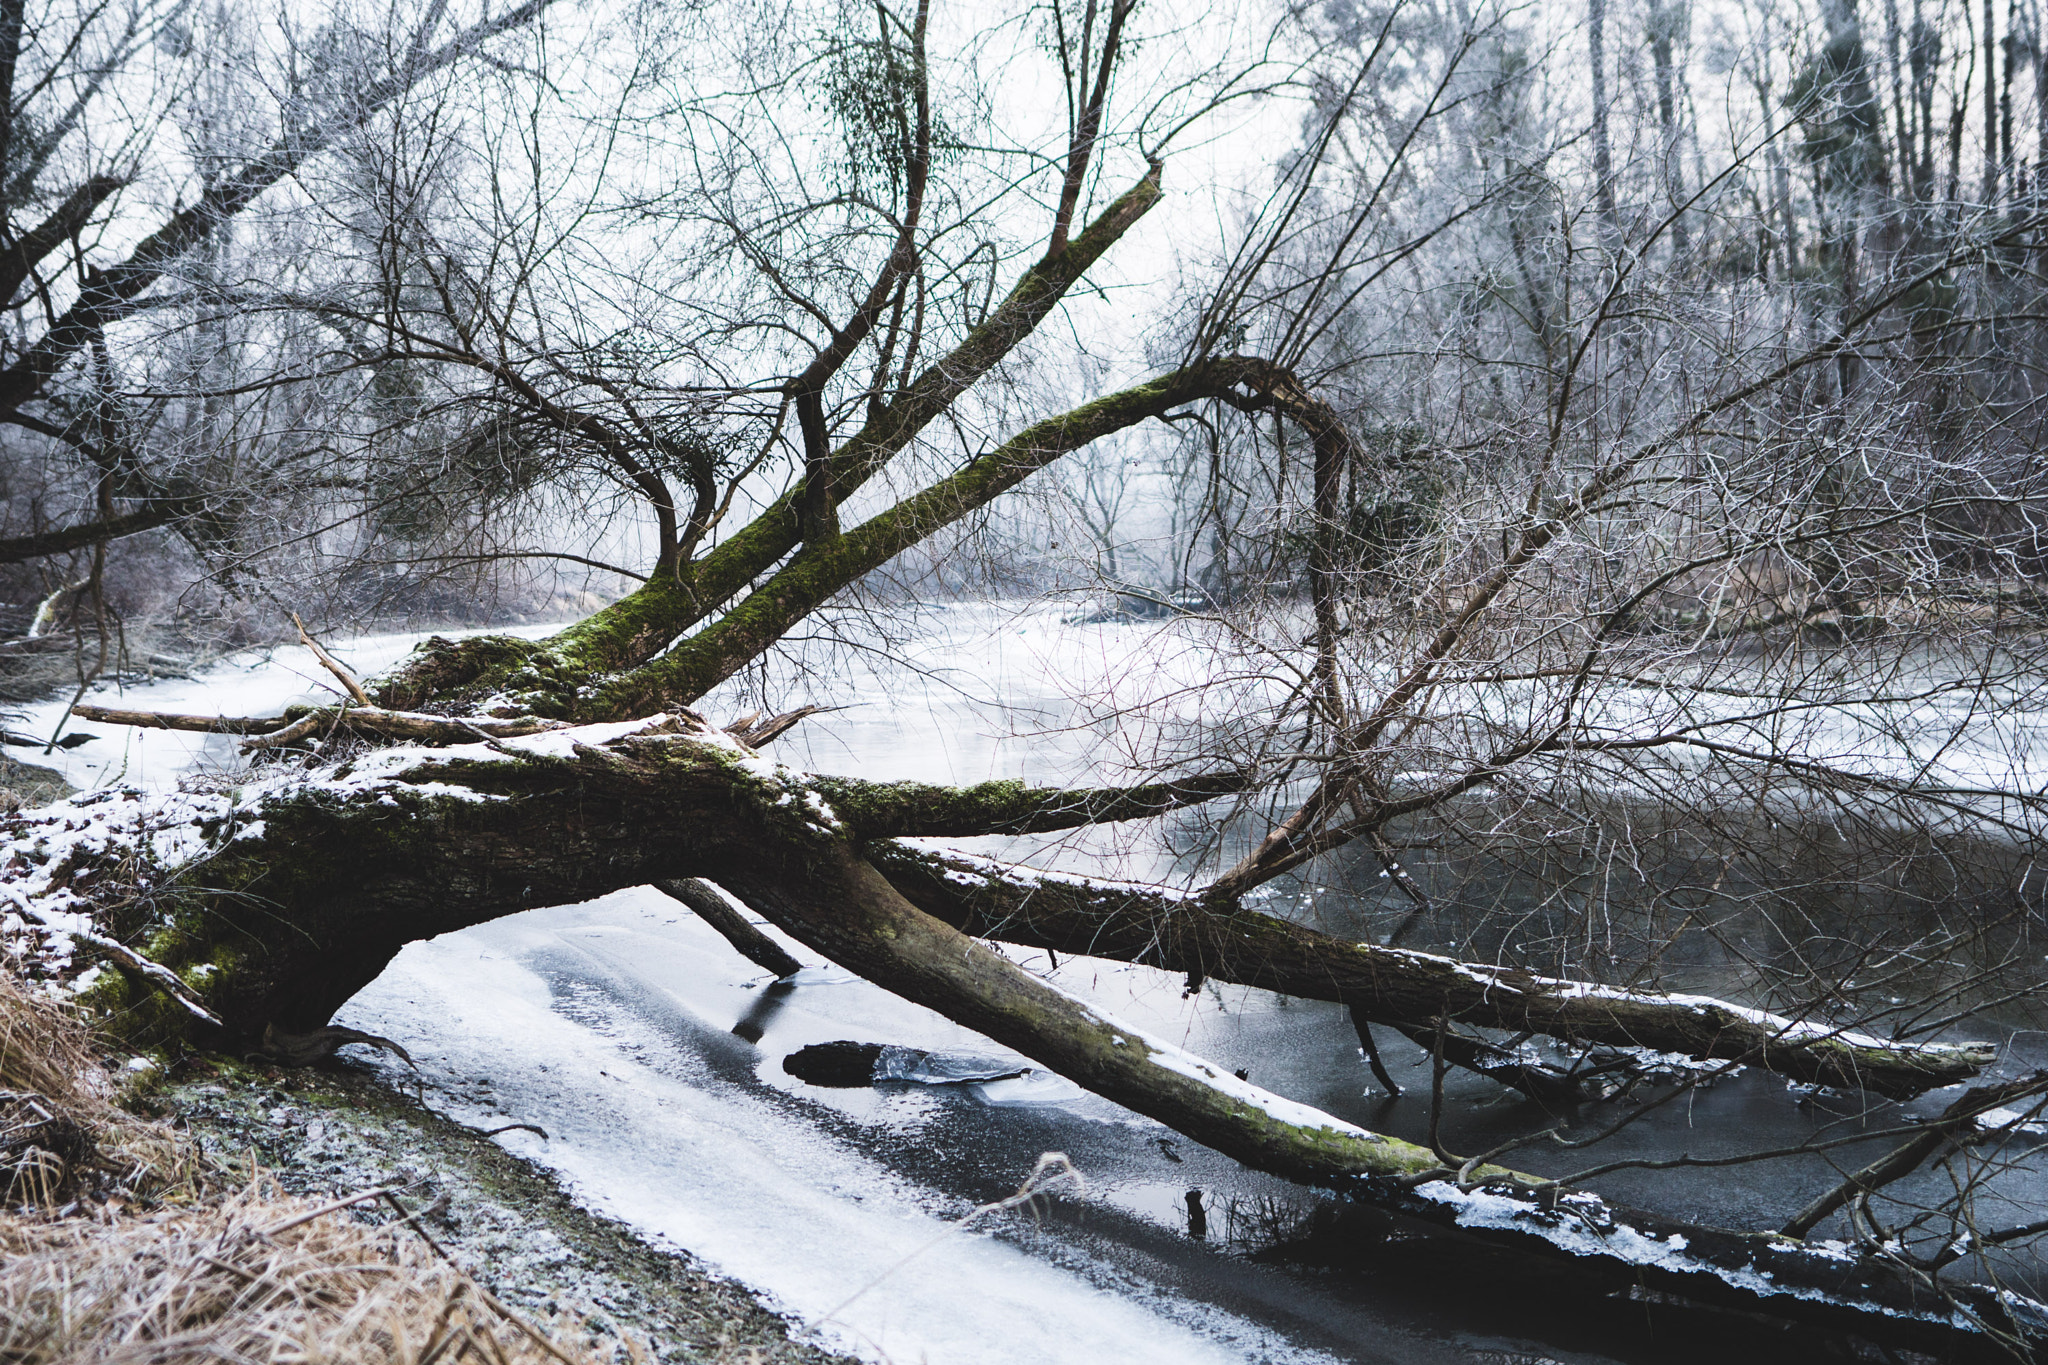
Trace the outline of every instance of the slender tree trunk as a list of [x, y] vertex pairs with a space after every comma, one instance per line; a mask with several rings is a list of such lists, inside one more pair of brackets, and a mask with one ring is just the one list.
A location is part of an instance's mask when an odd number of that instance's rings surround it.
[[1588, 37], [1591, 83], [1591, 132], [1593, 144], [1596, 199], [1604, 243], [1611, 249], [1620, 241], [1620, 227], [1614, 192], [1614, 181], [1609, 129], [1609, 100], [1605, 72], [1604, 39], [1606, 0], [1588, 0]]
[[1994, 0], [1982, 0], [1984, 77], [1984, 159], [1983, 204], [1988, 208], [1996, 206], [1999, 196], [1998, 71]]
[[1688, 20], [1687, 0], [1648, 0], [1649, 44], [1652, 58], [1661, 131], [1660, 172], [1667, 211], [1676, 214], [1670, 229], [1672, 260], [1684, 261], [1690, 249], [1689, 234], [1684, 214], [1677, 211], [1685, 199], [1680, 112], [1679, 74], [1675, 68], [1674, 47]]

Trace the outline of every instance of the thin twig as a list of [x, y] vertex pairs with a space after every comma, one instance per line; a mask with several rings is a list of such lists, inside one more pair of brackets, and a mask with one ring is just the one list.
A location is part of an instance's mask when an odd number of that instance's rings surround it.
[[404, 1186], [385, 1186], [345, 1197], [331, 1202], [267, 1228], [261, 1230], [258, 1235], [264, 1237], [272, 1237], [332, 1213], [358, 1204], [384, 1198]]

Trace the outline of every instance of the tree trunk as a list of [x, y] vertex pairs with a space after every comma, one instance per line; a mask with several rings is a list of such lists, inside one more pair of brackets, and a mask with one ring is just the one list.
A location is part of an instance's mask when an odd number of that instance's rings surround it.
[[[1599, 1199], [1370, 1132], [1252, 1086], [1047, 984], [908, 900], [891, 878], [914, 885], [915, 860], [864, 840], [860, 809], [874, 807], [881, 827], [904, 824], [905, 793], [840, 782], [837, 810], [820, 783], [769, 762], [688, 713], [630, 725], [585, 727], [430, 751], [401, 747], [212, 794], [103, 793], [8, 819], [0, 860], [20, 922], [7, 945], [41, 977], [71, 980], [132, 1039], [192, 1037], [221, 1046], [316, 1030], [406, 943], [518, 910], [674, 878], [709, 876], [832, 960], [1249, 1165], [1504, 1245], [1610, 1263], [1617, 1277], [1703, 1297], [1852, 1322], [1880, 1314], [1889, 1331], [1951, 1335], [1952, 1301], [1898, 1275], [1887, 1260], [1783, 1238], [1696, 1227], [1610, 1207]], [[1293, 984], [1330, 972], [1327, 998], [1422, 999], [1430, 1010], [1499, 998], [1530, 1018], [1597, 1000], [1583, 1022], [1698, 1014], [1720, 1037], [1757, 1018], [1680, 1000], [1657, 1004], [1497, 974], [1459, 986], [1469, 969], [1442, 959], [1361, 949], [1350, 968], [1333, 972], [1332, 942], [1264, 917], [1183, 904], [1176, 919], [1195, 931], [1172, 941], [1205, 970]], [[1046, 792], [1047, 819], [1079, 823], [1106, 801]], [[1086, 907], [1052, 914], [1062, 948]], [[1796, 1037], [1786, 1050], [1826, 1057], [1829, 1040]], [[1021, 797], [1006, 790], [991, 804], [1014, 826]], [[1959, 1290], [1973, 1312], [1999, 1312], [1996, 1300]], [[1240, 933], [1257, 934], [1256, 950], [1220, 951]], [[1104, 949], [1129, 937], [1097, 917]], [[1040, 885], [1031, 915], [1060, 901]], [[1397, 991], [1394, 962], [1418, 975]], [[1156, 791], [1134, 809], [1157, 811]], [[1257, 956], [1280, 964], [1262, 977]]]

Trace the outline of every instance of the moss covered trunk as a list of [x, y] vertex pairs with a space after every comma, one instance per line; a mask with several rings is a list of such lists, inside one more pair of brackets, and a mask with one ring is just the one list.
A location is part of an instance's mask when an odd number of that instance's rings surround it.
[[[0, 854], [15, 907], [8, 946], [46, 976], [71, 980], [133, 1037], [248, 1046], [273, 1024], [295, 1032], [321, 1023], [408, 942], [516, 911], [669, 878], [706, 876], [739, 893], [788, 932], [845, 967], [1025, 1054], [1093, 1091], [1255, 1167], [1510, 1247], [1606, 1266], [1610, 1278], [1855, 1324], [1872, 1318], [1942, 1339], [1954, 1332], [1952, 1306], [1879, 1256], [1655, 1219], [1491, 1167], [1457, 1170], [1456, 1160], [1283, 1099], [1121, 1022], [1017, 968], [994, 949], [920, 909], [869, 861], [860, 784], [838, 785], [850, 808], [838, 811], [813, 779], [774, 765], [692, 715], [627, 726], [592, 727], [438, 750], [396, 749], [211, 795], [105, 794], [11, 818]], [[883, 825], [923, 803], [901, 791], [873, 802]], [[1993, 1298], [1963, 1289], [1973, 1313], [2003, 1312]], [[1020, 794], [1005, 790], [994, 804], [1017, 820]]]

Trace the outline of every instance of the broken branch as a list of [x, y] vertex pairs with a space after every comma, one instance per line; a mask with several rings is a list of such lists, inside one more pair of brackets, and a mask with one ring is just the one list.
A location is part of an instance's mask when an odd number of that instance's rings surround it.
[[92, 722], [191, 732], [237, 734], [265, 734], [293, 723], [289, 717], [227, 717], [129, 710], [80, 703], [71, 707], [71, 715]]
[[801, 963], [754, 925], [711, 884], [700, 878], [660, 879], [654, 885], [664, 893], [683, 904], [722, 935], [742, 956], [781, 979], [801, 970]]
[[348, 696], [360, 706], [369, 706], [372, 702], [361, 682], [310, 635], [297, 613], [292, 613], [291, 618], [301, 641], [314, 655], [342, 684]]
[[1796, 1214], [1781, 1229], [1786, 1236], [1803, 1238], [1824, 1219], [1856, 1198], [1864, 1197], [1912, 1173], [1963, 1130], [1973, 1126], [1984, 1113], [2014, 1100], [2048, 1090], [2048, 1073], [2038, 1072], [2021, 1079], [2001, 1084], [1971, 1088], [1918, 1135], [1853, 1174]]

